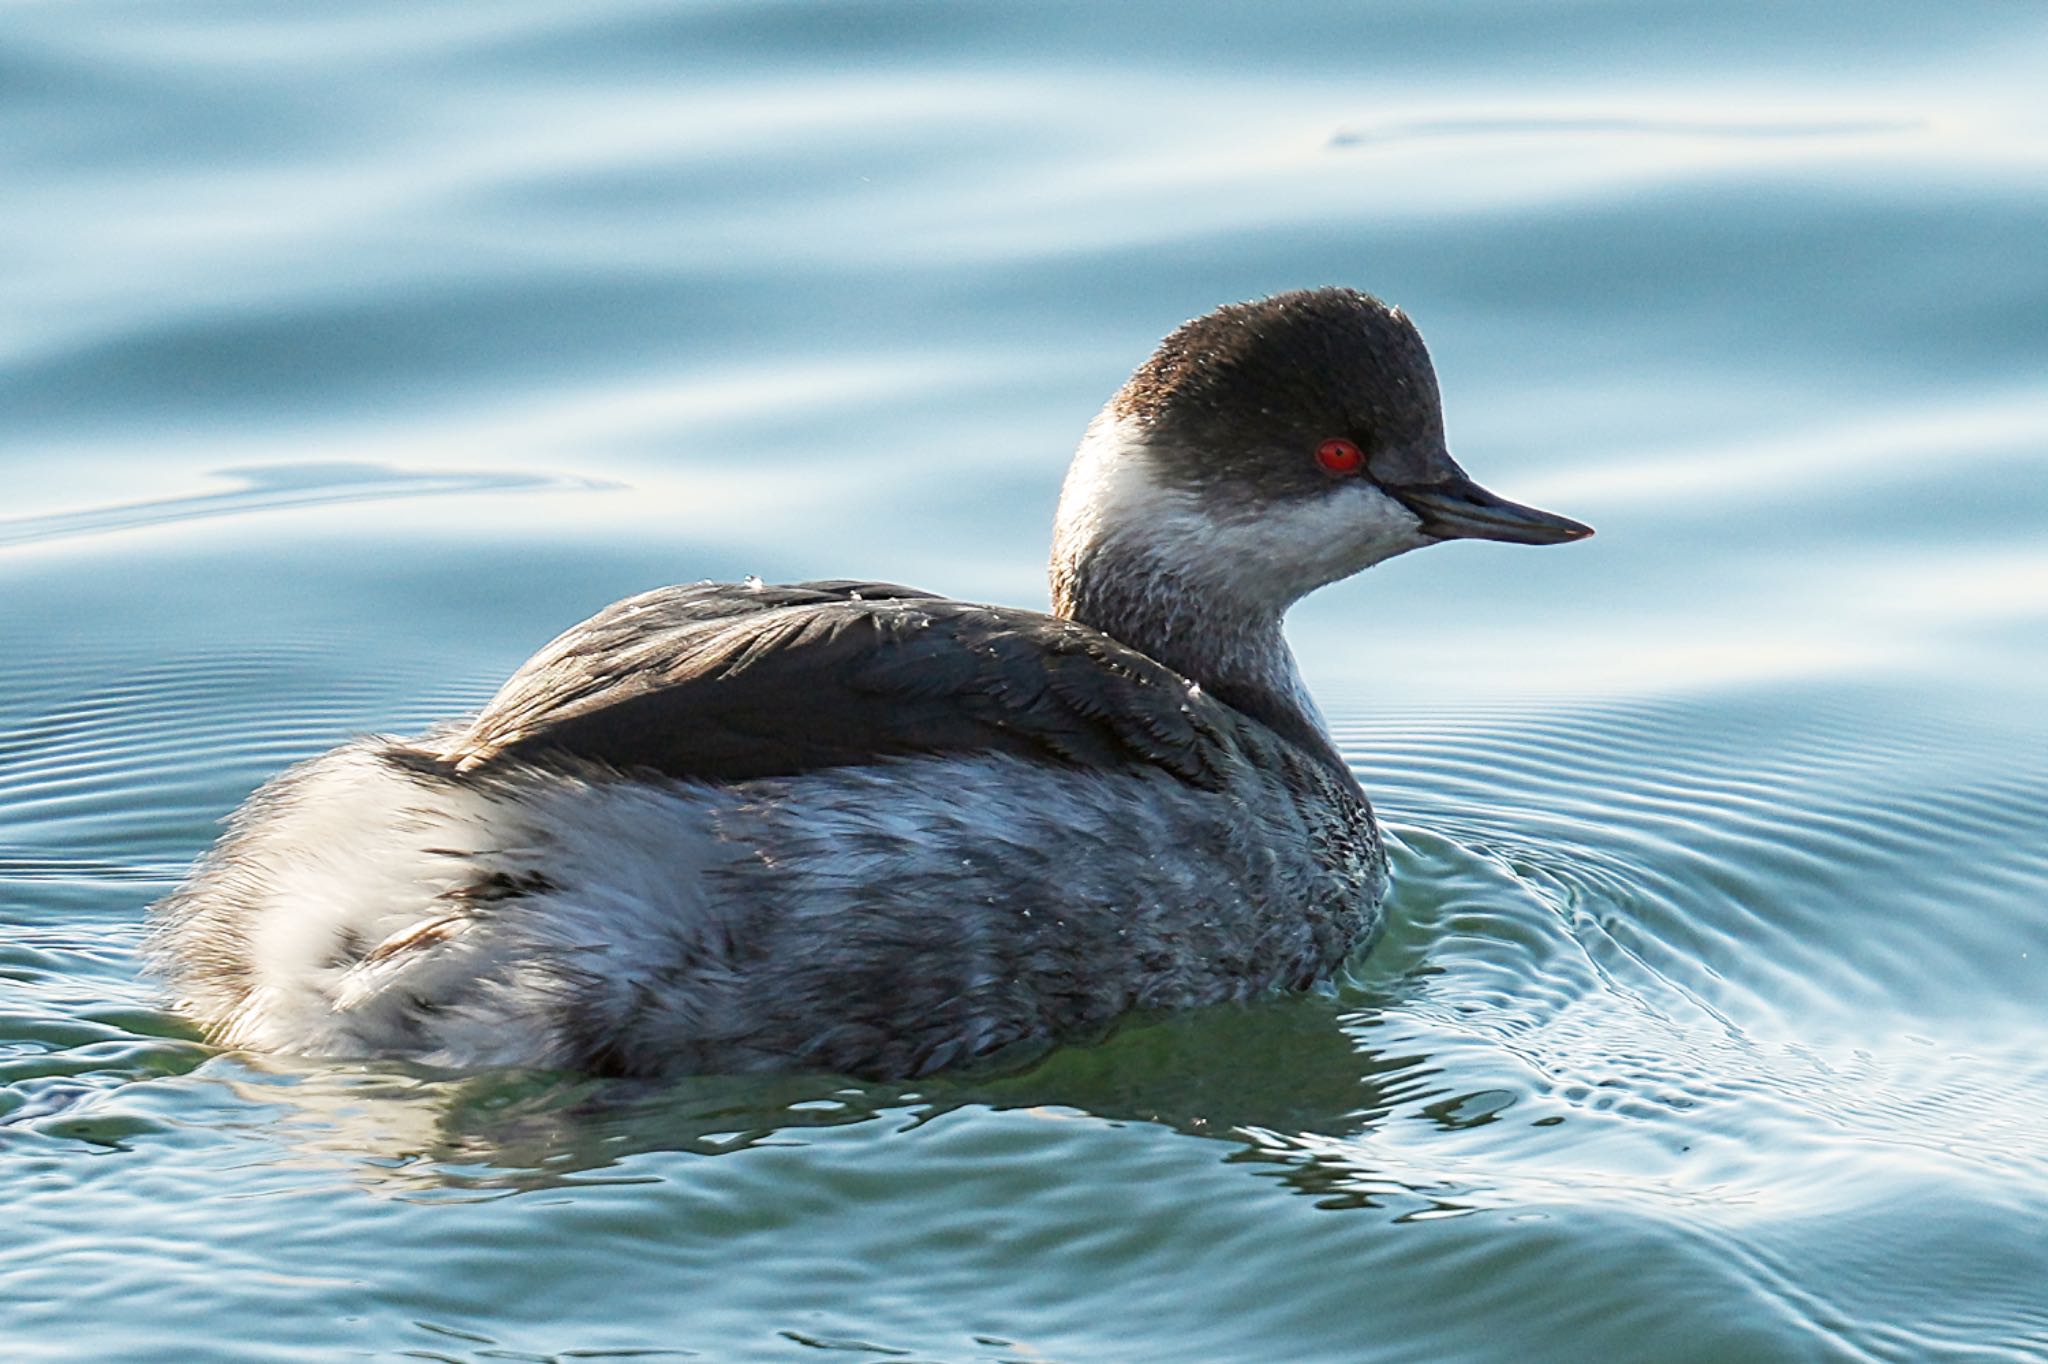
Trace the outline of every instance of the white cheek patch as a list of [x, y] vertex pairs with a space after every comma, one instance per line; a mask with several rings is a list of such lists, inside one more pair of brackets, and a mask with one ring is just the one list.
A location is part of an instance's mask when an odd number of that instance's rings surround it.
[[1170, 568], [1185, 581], [1207, 580], [1241, 600], [1279, 611], [1305, 594], [1393, 556], [1432, 543], [1413, 512], [1364, 477], [1335, 481], [1325, 495], [1278, 502], [1240, 512], [1206, 506], [1197, 494], [1158, 480], [1155, 459], [1133, 426], [1104, 411], [1088, 429], [1063, 489], [1055, 550], [1063, 562], [1078, 562], [1090, 549], [1114, 543]]
[[1361, 478], [1339, 482], [1322, 496], [1270, 506], [1251, 519], [1233, 526], [1243, 560], [1258, 566], [1276, 584], [1291, 591], [1290, 600], [1354, 574], [1381, 561], [1431, 542], [1422, 532], [1420, 519], [1407, 507], [1370, 482]]
[[1084, 435], [1064, 481], [1056, 519], [1054, 557], [1074, 560], [1110, 539], [1154, 525], [1176, 524], [1191, 512], [1191, 499], [1184, 493], [1161, 486], [1155, 477], [1150, 457], [1131, 423], [1116, 419], [1107, 408], [1094, 419]]

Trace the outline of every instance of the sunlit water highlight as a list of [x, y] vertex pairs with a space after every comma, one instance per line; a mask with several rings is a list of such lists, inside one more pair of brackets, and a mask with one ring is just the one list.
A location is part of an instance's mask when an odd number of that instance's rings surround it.
[[[0, 61], [11, 213], [0, 215], [0, 638], [0, 1341], [10, 1358], [810, 1358], [819, 1350], [927, 1360], [2048, 1360], [2048, 460], [2048, 120], [2036, 93], [2048, 22], [2028, 7], [1184, 6], [546, 3], [436, 10], [359, 0], [304, 13], [224, 0], [172, 7], [15, 4]], [[1326, 280], [1373, 287], [1412, 311], [1437, 351], [1456, 450], [1487, 483], [1600, 526], [1569, 551], [1459, 545], [1398, 560], [1296, 613], [1303, 663], [1394, 836], [1398, 879], [1387, 938], [1325, 994], [1151, 1020], [1018, 1073], [897, 1086], [712, 1077], [656, 1088], [526, 1073], [462, 1075], [216, 1053], [168, 1013], [136, 962], [143, 913], [266, 774], [360, 730], [404, 730], [473, 705], [553, 631], [620, 594], [684, 578], [864, 575], [1033, 604], [1059, 471], [1086, 417], [1167, 326], [1223, 300]]]

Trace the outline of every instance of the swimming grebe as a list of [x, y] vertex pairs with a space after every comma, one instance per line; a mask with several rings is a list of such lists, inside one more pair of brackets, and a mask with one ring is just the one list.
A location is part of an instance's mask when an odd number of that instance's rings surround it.
[[363, 738], [284, 772], [252, 796], [185, 884], [157, 907], [152, 954], [189, 1012], [223, 1045], [318, 1055], [388, 1055], [449, 1067], [512, 1063], [635, 1075], [794, 1068], [900, 1078], [1100, 1031], [1127, 1011], [1217, 1002], [1318, 982], [1377, 931], [1388, 866], [1369, 802], [1332, 744], [1281, 633], [1284, 611], [1303, 594], [1403, 552], [1457, 536], [1552, 544], [1590, 535], [1582, 524], [1496, 498], [1470, 481], [1446, 451], [1436, 380], [1421, 338], [1404, 314], [1363, 293], [1333, 287], [1225, 307], [1173, 331], [1089, 426], [1063, 487], [1051, 560], [1052, 614], [966, 603], [874, 582], [664, 587], [613, 605], [548, 644], [476, 715], [410, 740]]

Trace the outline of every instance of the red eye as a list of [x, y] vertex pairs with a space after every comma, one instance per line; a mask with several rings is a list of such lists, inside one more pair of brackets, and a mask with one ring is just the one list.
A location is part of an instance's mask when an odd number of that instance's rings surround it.
[[1316, 461], [1325, 471], [1335, 474], [1353, 474], [1359, 471], [1363, 462], [1362, 452], [1354, 442], [1340, 437], [1324, 441], [1316, 450]]

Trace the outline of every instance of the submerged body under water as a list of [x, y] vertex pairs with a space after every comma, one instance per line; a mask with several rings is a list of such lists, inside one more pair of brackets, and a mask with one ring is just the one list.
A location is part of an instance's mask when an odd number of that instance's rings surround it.
[[[0, 1128], [0, 1343], [30, 1359], [430, 1357], [1034, 1360], [2048, 1360], [2048, 928], [2044, 353], [2037, 19], [2012, 9], [1514, 14], [1310, 6], [1274, 17], [1158, 9], [536, 6], [457, 17], [360, 6], [265, 21], [206, 4], [82, 26], [76, 6], [14, 12], [18, 282], [0, 316], [0, 465]], [[271, 774], [364, 732], [408, 733], [473, 708], [559, 626], [654, 582], [867, 573], [978, 600], [1036, 603], [1057, 474], [1103, 383], [1182, 317], [1310, 279], [1370, 282], [1425, 321], [1461, 458], [1503, 488], [1601, 527], [1570, 554], [1462, 544], [1399, 559], [1299, 607], [1288, 626], [1337, 746], [1382, 815], [1393, 872], [1382, 939], [1319, 992], [1150, 1016], [1013, 1072], [880, 1083], [802, 1074], [603, 1081], [572, 1072], [267, 1057], [201, 1042], [140, 965], [144, 907], [173, 889], [234, 807]]]

